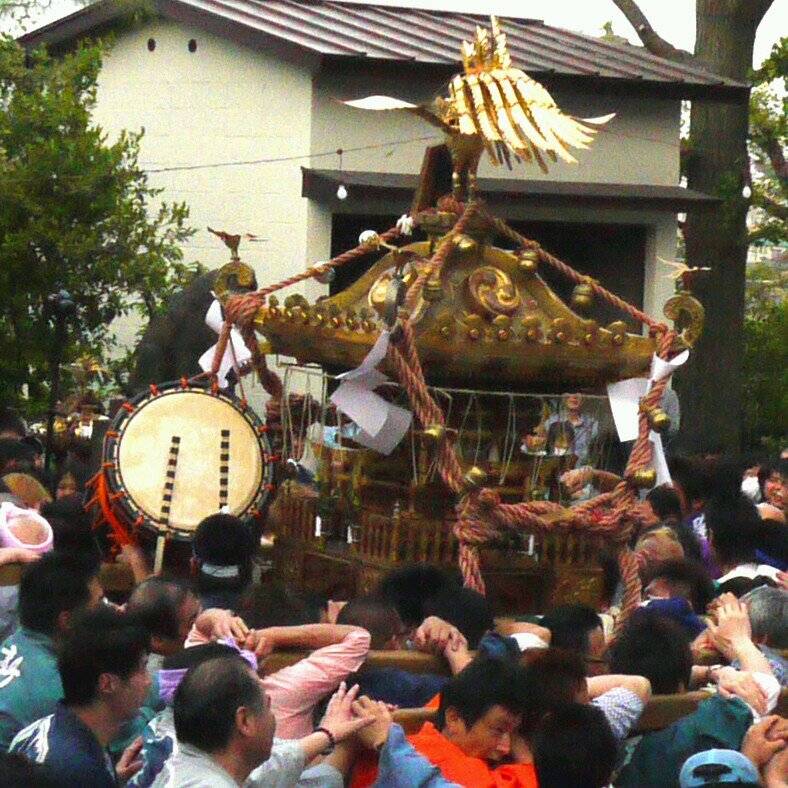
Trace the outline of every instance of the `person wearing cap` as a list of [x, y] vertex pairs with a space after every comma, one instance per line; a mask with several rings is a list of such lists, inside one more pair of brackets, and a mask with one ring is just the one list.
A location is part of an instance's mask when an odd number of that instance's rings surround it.
[[684, 764], [680, 773], [680, 788], [706, 788], [731, 784], [756, 787], [761, 785], [760, 778], [758, 771], [749, 759], [737, 750], [721, 749], [712, 749], [692, 755]]

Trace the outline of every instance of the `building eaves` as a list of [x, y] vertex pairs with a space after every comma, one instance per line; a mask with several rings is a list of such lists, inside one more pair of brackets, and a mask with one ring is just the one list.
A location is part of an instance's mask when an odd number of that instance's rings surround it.
[[[663, 210], [675, 213], [712, 206], [719, 202], [718, 198], [679, 186], [615, 183], [597, 183], [495, 178], [480, 178], [478, 182], [479, 191], [491, 208], [500, 208], [505, 212], [506, 206], [523, 205], [539, 207], [612, 208], [632, 210]], [[346, 207], [335, 197], [339, 184], [344, 183], [352, 197], [366, 201], [385, 198], [405, 204], [411, 199], [418, 185], [419, 176], [414, 174], [326, 170], [313, 169], [302, 167], [302, 196], [341, 209]]]
[[[457, 68], [461, 42], [472, 37], [477, 24], [488, 25], [489, 18], [478, 15], [341, 3], [330, 0], [154, 0], [153, 6], [160, 15], [185, 21], [191, 17], [196, 24], [212, 21], [216, 31], [242, 30], [246, 39], [251, 34], [299, 49], [328, 61], [350, 59], [392, 64], [406, 62], [438, 67]], [[504, 18], [503, 22], [514, 64], [535, 77], [547, 76], [668, 88], [692, 98], [699, 95], [723, 97], [740, 95], [749, 86], [711, 73], [689, 63], [677, 63], [655, 56], [642, 47], [622, 44], [550, 26], [536, 20]], [[110, 0], [102, 0], [20, 38], [20, 43], [32, 47], [41, 43], [54, 44], [90, 33], [91, 25], [105, 24], [112, 14], [122, 14], [123, 5]]]

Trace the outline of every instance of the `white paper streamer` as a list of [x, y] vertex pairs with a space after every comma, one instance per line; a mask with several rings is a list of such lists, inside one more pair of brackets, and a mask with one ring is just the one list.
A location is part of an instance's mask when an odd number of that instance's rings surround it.
[[[221, 361], [217, 375], [219, 385], [223, 388], [228, 385], [226, 377], [230, 370], [235, 368], [236, 374], [240, 376], [240, 371], [233, 361], [233, 349], [235, 353], [235, 360], [239, 366], [251, 359], [251, 353], [246, 346], [238, 329], [232, 328], [228, 339], [228, 343]], [[224, 323], [221, 306], [218, 300], [214, 300], [205, 316], [206, 325], [219, 335]], [[208, 372], [212, 366], [216, 350], [216, 343], [201, 356], [198, 363], [203, 371]]]
[[[688, 360], [690, 351], [686, 350], [670, 361], [666, 361], [653, 354], [649, 378], [634, 378], [607, 385], [607, 390], [611, 409], [620, 442], [635, 441], [638, 437], [640, 401], [650, 390], [653, 384], [671, 374]], [[652, 461], [657, 478], [656, 486], [672, 483], [665, 456], [661, 435], [651, 430], [649, 437], [652, 447]]]
[[403, 438], [411, 424], [412, 418], [410, 411], [390, 403], [374, 392], [375, 388], [386, 382], [388, 378], [375, 368], [386, 356], [391, 333], [384, 329], [370, 352], [357, 368], [339, 376], [341, 384], [330, 398], [339, 411], [345, 414], [358, 426], [359, 430], [353, 439], [358, 443], [386, 455], [390, 454]]

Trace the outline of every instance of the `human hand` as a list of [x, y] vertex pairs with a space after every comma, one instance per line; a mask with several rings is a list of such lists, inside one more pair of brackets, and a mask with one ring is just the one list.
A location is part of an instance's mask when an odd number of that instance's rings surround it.
[[353, 710], [356, 715], [372, 718], [373, 722], [358, 732], [358, 738], [363, 745], [372, 750], [379, 750], [387, 741], [393, 720], [392, 714], [387, 704], [381, 701], [374, 701], [363, 695], [353, 705]]
[[339, 613], [347, 603], [346, 601], [340, 601], [328, 600], [327, 605], [327, 623], [336, 624]]
[[235, 615], [230, 611], [217, 608], [213, 608], [202, 612], [195, 622], [196, 628], [205, 636], [213, 639], [232, 638], [238, 641], [243, 641], [249, 633], [249, 629], [243, 620]]
[[723, 667], [716, 672], [717, 688], [720, 695], [725, 698], [739, 697], [753, 709], [760, 714], [766, 713], [768, 697], [766, 692], [749, 672], [737, 670], [731, 667]]
[[443, 654], [448, 645], [454, 652], [462, 646], [467, 647], [467, 641], [457, 628], [436, 616], [428, 616], [416, 630], [413, 640], [414, 645], [417, 650], [429, 652], [435, 654]]
[[272, 640], [265, 635], [263, 630], [249, 630], [245, 638], [236, 638], [236, 642], [240, 648], [253, 652], [257, 658], [260, 663], [269, 656], [274, 650], [274, 644]]
[[788, 785], [788, 747], [784, 747], [780, 751], [775, 754], [767, 764], [763, 771], [764, 788], [786, 788]]
[[741, 746], [741, 752], [750, 759], [759, 771], [763, 769], [776, 754], [785, 748], [788, 743], [788, 721], [778, 715], [769, 715], [759, 722], [751, 726], [746, 733]]
[[709, 638], [712, 645], [729, 660], [735, 659], [737, 655], [737, 649], [742, 643], [751, 642], [751, 626], [746, 606], [740, 602], [731, 594], [723, 594], [719, 599], [719, 603], [715, 611], [716, 623], [709, 620], [708, 627]]
[[12, 563], [21, 563], [25, 564], [34, 562], [40, 559], [41, 554], [22, 548], [0, 548], [0, 565]]
[[788, 572], [777, 572], [777, 580], [779, 587], [783, 589], [788, 591]]
[[358, 733], [363, 729], [373, 724], [375, 718], [369, 713], [354, 714], [354, 709], [360, 686], [355, 685], [348, 690], [345, 682], [342, 682], [337, 690], [329, 701], [325, 714], [319, 725], [332, 733], [336, 742], [340, 742]]
[[123, 752], [115, 767], [116, 774], [121, 784], [125, 784], [129, 780], [142, 768], [143, 762], [140, 756], [143, 743], [142, 737], [137, 737]]
[[516, 763], [529, 763], [532, 759], [532, 752], [526, 740], [518, 731], [511, 735], [511, 758]]

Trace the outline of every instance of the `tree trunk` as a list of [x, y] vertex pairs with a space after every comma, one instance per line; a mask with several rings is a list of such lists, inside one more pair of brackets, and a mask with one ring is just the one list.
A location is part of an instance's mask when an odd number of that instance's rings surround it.
[[[712, 210], [689, 212], [685, 227], [687, 261], [690, 266], [709, 266], [713, 269], [697, 286], [696, 293], [706, 309], [706, 322], [703, 334], [689, 361], [676, 376], [682, 407], [680, 446], [687, 451], [717, 450], [731, 451], [740, 449], [743, 407], [741, 395], [743, 338], [742, 334], [747, 246], [746, 216], [748, 204], [742, 195], [747, 167], [748, 100], [744, 95], [739, 102], [723, 104], [718, 102], [693, 100], [691, 109], [690, 142], [687, 170], [689, 188], [719, 196], [723, 201]], [[710, 71], [741, 81], [747, 81], [751, 67], [755, 34], [759, 23], [771, 2], [754, 0], [696, 0], [697, 35], [695, 53], [697, 60]]]

